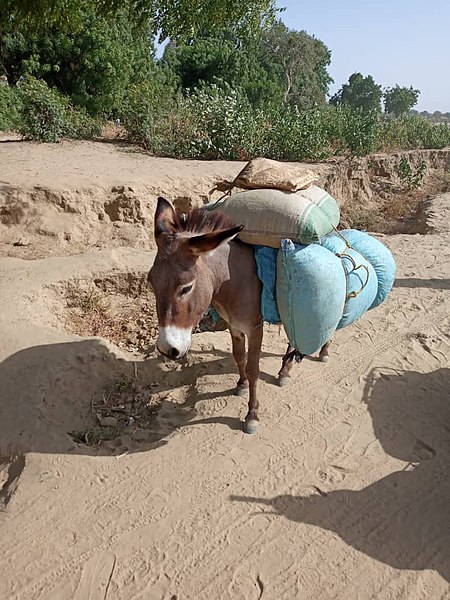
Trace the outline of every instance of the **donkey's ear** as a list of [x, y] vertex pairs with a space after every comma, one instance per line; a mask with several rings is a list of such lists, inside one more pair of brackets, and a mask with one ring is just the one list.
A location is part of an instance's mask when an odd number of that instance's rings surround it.
[[225, 243], [230, 241], [237, 236], [244, 227], [243, 224], [230, 229], [224, 230], [198, 235], [189, 239], [188, 242], [191, 252], [196, 256], [210, 252]]
[[156, 239], [163, 233], [170, 233], [173, 231], [176, 221], [176, 213], [174, 207], [169, 201], [162, 197], [158, 197], [157, 202], [157, 206], [154, 218], [154, 233]]

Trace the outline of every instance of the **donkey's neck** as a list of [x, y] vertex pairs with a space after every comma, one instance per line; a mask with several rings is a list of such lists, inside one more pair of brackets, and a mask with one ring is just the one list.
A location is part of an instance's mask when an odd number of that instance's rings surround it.
[[[218, 293], [223, 283], [230, 280], [230, 257], [234, 249], [231, 243], [226, 243], [216, 249], [205, 257], [205, 262], [208, 268], [210, 277], [214, 292], [214, 296]], [[231, 270], [234, 268], [232, 263]]]
[[237, 242], [230, 242], [222, 246], [205, 258], [209, 270], [214, 291], [212, 301], [219, 314], [234, 328], [245, 333], [252, 330], [261, 320], [260, 308], [261, 296], [261, 284], [258, 278], [253, 248]]

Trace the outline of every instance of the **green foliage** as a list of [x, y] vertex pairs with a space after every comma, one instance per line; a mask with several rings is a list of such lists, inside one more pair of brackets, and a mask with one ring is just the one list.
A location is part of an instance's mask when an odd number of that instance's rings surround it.
[[184, 97], [180, 94], [171, 102], [169, 91], [163, 87], [138, 87], [130, 92], [130, 100], [123, 121], [133, 141], [138, 142], [153, 153], [184, 158], [221, 159], [245, 159], [257, 156], [263, 156], [279, 160], [321, 160], [334, 155], [346, 154], [362, 156], [381, 149], [387, 150], [401, 148], [442, 147], [450, 144], [450, 128], [444, 125], [434, 125], [418, 117], [407, 117], [386, 119], [376, 110], [352, 109], [347, 106], [325, 107], [307, 110], [281, 105], [253, 107], [244, 94], [223, 83], [199, 86]]
[[226, 86], [222, 88], [214, 84], [206, 88], [195, 89], [183, 102], [183, 109], [186, 116], [185, 122], [189, 123], [191, 128], [190, 136], [186, 136], [186, 130], [181, 141], [184, 145], [183, 153], [185, 156], [212, 159], [246, 159], [253, 144], [253, 137], [254, 133], [253, 124], [254, 117], [247, 99], [234, 90]]
[[309, 35], [304, 31], [290, 30], [279, 20], [270, 28], [263, 30], [261, 44], [262, 54], [275, 62], [282, 77], [283, 95], [284, 101], [300, 108], [312, 108], [318, 105], [324, 104], [329, 85], [332, 81], [327, 69], [331, 61], [331, 54], [325, 44], [316, 38]]
[[174, 73], [179, 86], [183, 91], [191, 90], [204, 84], [224, 83], [246, 95], [251, 104], [256, 106], [285, 103], [302, 108], [311, 108], [317, 105], [323, 105], [331, 80], [327, 71], [330, 60], [330, 53], [323, 43], [304, 32], [291, 31], [280, 21], [270, 27], [263, 29], [251, 39], [240, 37], [231, 30], [218, 30], [213, 33], [204, 32], [192, 40], [185, 43], [169, 44], [166, 48], [161, 63], [164, 68]]
[[121, 114], [121, 120], [128, 133], [130, 140], [139, 144], [154, 154], [172, 155], [175, 151], [172, 142], [173, 134], [172, 129], [171, 114], [176, 112], [178, 98], [174, 96], [172, 90], [167, 88], [162, 80], [154, 79], [134, 85], [128, 92]]
[[363, 156], [368, 154], [378, 149], [382, 128], [381, 117], [377, 109], [367, 110], [361, 109], [349, 110], [344, 108], [341, 112], [340, 116], [344, 122], [341, 137], [345, 147], [350, 151], [352, 155]]
[[[328, 157], [331, 153], [326, 118], [326, 111], [321, 109], [314, 109], [301, 111], [296, 108], [287, 108], [281, 107], [271, 110], [268, 114], [268, 124], [265, 143], [266, 149], [265, 155], [270, 158], [293, 161], [306, 159], [319, 160]], [[256, 154], [263, 154], [261, 151]]]
[[30, 77], [18, 87], [18, 93], [20, 97], [21, 105], [19, 124], [17, 129], [25, 138], [46, 142], [58, 142], [62, 137], [90, 138], [99, 133], [99, 125], [83, 110], [74, 108], [68, 99], [60, 94], [56, 90], [49, 88], [45, 82]]
[[[338, 154], [362, 155], [382, 149], [441, 148], [450, 144], [450, 129], [443, 114], [428, 115], [436, 124], [419, 116], [406, 114], [417, 101], [418, 90], [396, 87], [385, 91], [384, 99], [389, 118], [383, 117], [380, 110], [382, 91], [372, 78], [355, 73], [326, 106], [325, 99], [331, 79], [328, 73], [331, 54], [322, 42], [302, 31], [292, 31], [275, 18], [275, 2], [271, 0], [209, 0], [203, 3], [195, 0], [45, 0], [3, 0], [0, 4], [0, 75], [5, 73], [11, 86], [0, 86], [0, 128], [14, 128], [30, 139], [57, 141], [63, 137], [93, 137], [99, 133], [98, 122], [89, 115], [105, 118], [120, 117], [130, 139], [156, 154], [180, 157], [242, 159], [258, 155], [283, 160], [319, 160]], [[172, 40], [160, 61], [155, 61], [153, 39], [157, 33]]]
[[0, 85], [0, 131], [10, 131], [15, 129], [19, 123], [20, 105], [20, 99], [15, 89], [6, 85]]
[[361, 73], [355, 73], [350, 76], [348, 83], [343, 85], [341, 89], [331, 98], [330, 103], [336, 105], [346, 105], [352, 108], [358, 109], [375, 110], [380, 111], [381, 107], [382, 89], [380, 85], [377, 85], [371, 76], [364, 77]]
[[168, 44], [163, 55], [160, 65], [166, 75], [170, 73], [177, 86], [184, 92], [191, 92], [196, 88], [206, 85], [216, 84], [220, 86], [227, 85], [245, 94], [253, 105], [281, 102], [283, 97], [282, 87], [277, 65], [269, 64], [271, 60], [261, 58], [260, 45], [260, 39], [242, 40], [229, 30], [219, 30], [213, 34], [204, 33], [188, 43]]
[[446, 123], [439, 124], [435, 124], [419, 116], [413, 116], [404, 115], [398, 118], [384, 120], [381, 144], [386, 149], [415, 149], [419, 148], [432, 149], [436, 149], [443, 148], [450, 145], [450, 128]]
[[385, 112], [398, 117], [408, 112], [417, 104], [420, 91], [411, 87], [401, 87], [397, 85], [393, 88], [389, 88], [385, 90], [383, 95], [384, 99]]
[[0, 4], [0, 26], [7, 26], [12, 22], [31, 32], [55, 25], [61, 30], [66, 29], [82, 28], [83, 22], [82, 11], [87, 8], [95, 13], [97, 17], [118, 15], [123, 9], [129, 10], [131, 20], [139, 24], [154, 35], [160, 34], [160, 41], [169, 37], [173, 39], [191, 39], [201, 31], [230, 26], [249, 35], [259, 29], [262, 21], [273, 19], [276, 11], [274, 0], [226, 0], [209, 0], [203, 3], [196, 0], [112, 0], [34, 0], [3, 0]]
[[126, 11], [119, 11], [114, 18], [98, 17], [92, 9], [88, 6], [79, 10], [80, 27], [72, 29], [61, 29], [54, 27], [43, 27], [30, 33], [23, 33], [12, 25], [4, 29], [0, 38], [0, 60], [10, 81], [14, 83], [24, 76], [30, 75], [46, 81], [49, 85], [58, 89], [75, 104], [83, 106], [92, 114], [105, 113], [108, 117], [117, 112], [124, 100], [128, 88], [139, 81], [148, 78], [155, 69], [152, 41], [144, 30], [134, 28]]
[[396, 170], [398, 175], [401, 180], [410, 190], [414, 190], [420, 187], [426, 174], [427, 167], [425, 162], [423, 160], [416, 169], [413, 169], [407, 157], [403, 156], [397, 166]]

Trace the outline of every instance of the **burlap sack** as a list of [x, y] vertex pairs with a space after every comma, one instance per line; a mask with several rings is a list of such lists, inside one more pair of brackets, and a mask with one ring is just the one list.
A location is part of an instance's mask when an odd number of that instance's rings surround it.
[[233, 182], [235, 186], [244, 189], [266, 189], [266, 188], [283, 190], [293, 192], [306, 188], [318, 179], [318, 175], [312, 171], [300, 165], [292, 165], [264, 158], [257, 158], [250, 161], [238, 175]]
[[297, 243], [309, 244], [316, 241], [333, 230], [339, 224], [340, 214], [338, 203], [324, 190], [313, 185], [307, 189], [294, 193], [271, 189], [263, 189], [239, 192], [206, 207], [210, 210], [219, 210], [225, 213], [237, 224], [242, 224], [246, 226], [239, 236], [242, 241], [254, 245], [260, 245], [279, 248], [282, 239], [288, 238]]

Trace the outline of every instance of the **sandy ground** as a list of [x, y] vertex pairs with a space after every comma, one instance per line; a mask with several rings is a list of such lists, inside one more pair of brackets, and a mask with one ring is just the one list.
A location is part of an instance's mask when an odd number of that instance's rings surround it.
[[[450, 194], [437, 197], [426, 209], [430, 234], [381, 237], [397, 257], [398, 273], [395, 287], [387, 302], [335, 337], [331, 361], [326, 365], [307, 359], [296, 370], [292, 387], [280, 389], [274, 384], [286, 338], [275, 328], [266, 328], [260, 388], [261, 424], [256, 436], [244, 435], [239, 420], [245, 413], [245, 400], [230, 395], [236, 379], [227, 332], [197, 334], [188, 366], [173, 368], [153, 355], [144, 360], [125, 354], [101, 338], [80, 339], [65, 333], [52, 286], [76, 277], [96, 277], [126, 270], [144, 272], [152, 262], [152, 251], [116, 247], [80, 255], [29, 261], [7, 256], [0, 260], [0, 599], [35, 600], [340, 599], [450, 599]], [[75, 444], [67, 432], [83, 427], [90, 414], [92, 396], [112, 379], [127, 376], [154, 383], [164, 398], [151, 432], [94, 448]], [[192, 177], [189, 164], [176, 162], [161, 177]], [[43, 165], [57, 176], [59, 147], [55, 145], [53, 166]], [[39, 181], [39, 175], [30, 171], [30, 180]], [[125, 158], [137, 168], [132, 155]]]

